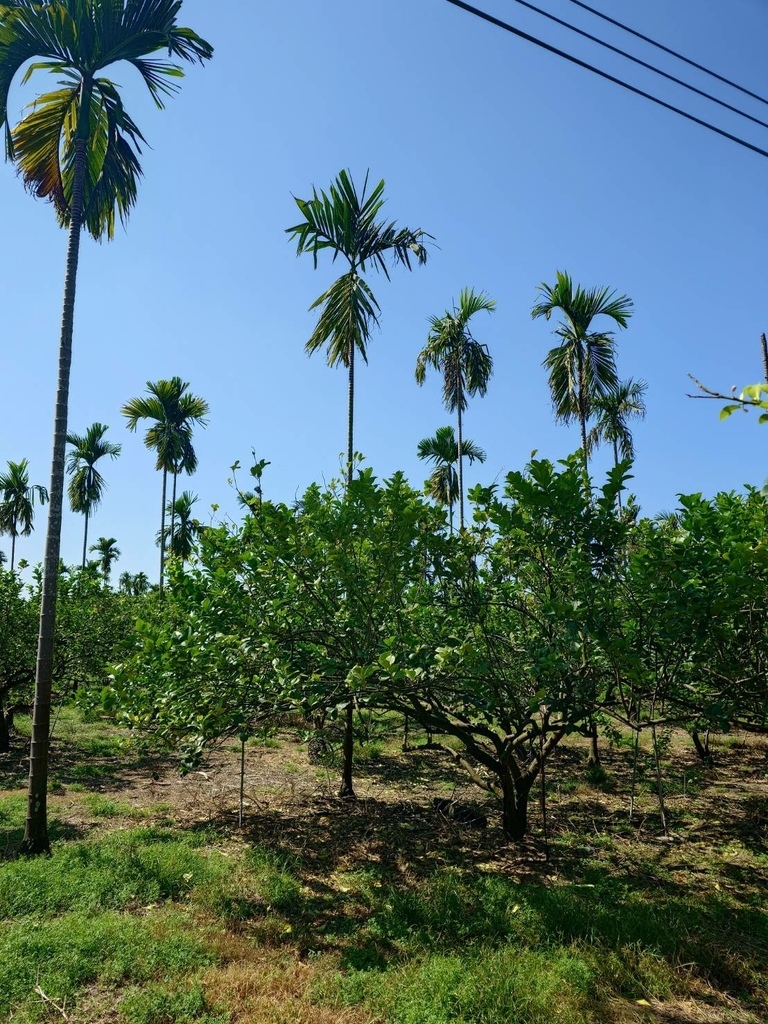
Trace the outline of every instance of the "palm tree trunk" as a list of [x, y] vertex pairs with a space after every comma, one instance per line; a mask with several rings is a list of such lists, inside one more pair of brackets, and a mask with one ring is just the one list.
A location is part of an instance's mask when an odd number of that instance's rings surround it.
[[160, 566], [159, 589], [160, 594], [163, 595], [164, 585], [165, 540], [165, 522], [166, 506], [167, 484], [167, 469], [163, 467], [162, 488], [161, 532], [160, 535]]
[[578, 396], [578, 408], [584, 476], [585, 491], [586, 495], [591, 495], [588, 460], [587, 425], [587, 401], [584, 368], [583, 352], [580, 347], [577, 352]]
[[[614, 466], [617, 467], [619, 463], [618, 443], [615, 437], [613, 440]], [[617, 494], [618, 511], [621, 513], [622, 507], [621, 490]]]
[[761, 341], [763, 365], [764, 380], [768, 384], [768, 341], [764, 332], [761, 335]]
[[[351, 696], [346, 708], [342, 756], [342, 775], [339, 793], [340, 797], [352, 800], [356, 799], [353, 787], [354, 723], [354, 704]], [[348, 379], [348, 427], [346, 481], [348, 491], [351, 486], [353, 475], [353, 459], [354, 453], [353, 430], [354, 402], [354, 365], [355, 349], [353, 343], [350, 347]]]
[[87, 157], [86, 150], [90, 121], [92, 83], [86, 78], [83, 82], [75, 148], [75, 161], [67, 251], [61, 329], [52, 459], [49, 510], [46, 533], [31, 740], [27, 814], [21, 852], [28, 855], [38, 855], [50, 851], [47, 826], [47, 796], [50, 714], [55, 624], [64, 486], [69, 387], [77, 274], [81, 233], [83, 200]]
[[352, 481], [354, 449], [353, 432], [354, 406], [354, 374], [355, 348], [353, 343], [350, 347], [348, 377], [348, 391], [347, 456], [346, 479], [348, 488]]
[[11, 550], [10, 571], [14, 572], [15, 556], [16, 532], [16, 525], [14, 521], [13, 527], [14, 525], [13, 531], [11, 535], [11, 543], [12, 545]]
[[176, 516], [176, 511], [175, 507], [176, 501], [177, 482], [178, 470], [174, 469], [173, 473], [172, 488], [171, 515], [170, 534], [169, 532], [170, 542], [170, 550], [173, 555], [175, 548], [174, 539], [175, 541]]
[[85, 569], [87, 556], [87, 546], [88, 528], [89, 512], [87, 508], [84, 514], [85, 521], [84, 530], [83, 552], [82, 557], [82, 569]]
[[461, 400], [463, 396], [460, 393], [457, 414], [457, 464], [458, 478], [459, 500], [459, 531], [462, 532], [464, 528], [464, 497], [463, 474], [463, 449], [462, 426], [462, 417]]

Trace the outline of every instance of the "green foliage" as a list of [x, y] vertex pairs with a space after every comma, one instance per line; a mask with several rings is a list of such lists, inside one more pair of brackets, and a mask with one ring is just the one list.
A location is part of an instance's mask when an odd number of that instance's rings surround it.
[[[59, 574], [53, 678], [57, 699], [77, 692], [87, 704], [90, 686], [104, 682], [107, 664], [116, 659], [131, 636], [137, 602], [104, 588], [91, 571], [63, 571]], [[34, 680], [40, 603], [40, 580], [31, 588], [26, 588], [14, 574], [0, 569], [0, 705], [17, 702], [30, 703]]]
[[[86, 144], [86, 170], [83, 199], [85, 224], [94, 238], [112, 237], [117, 214], [125, 223], [136, 198], [141, 169], [138, 157], [144, 137], [123, 106], [116, 84], [98, 73], [125, 60], [138, 71], [156, 105], [163, 107], [163, 98], [177, 91], [182, 67], [160, 55], [201, 63], [212, 56], [212, 47], [192, 31], [175, 23], [181, 5], [138, 0], [122, 4], [106, 4], [93, 0], [73, 4], [54, 0], [44, 4], [20, 3], [4, 8], [0, 37], [0, 121], [6, 128], [6, 155], [16, 163], [28, 190], [53, 202], [60, 224], [69, 225], [74, 188], [76, 140]], [[57, 76], [59, 89], [39, 96], [29, 107], [21, 122], [12, 128], [8, 119], [9, 91], [19, 72], [26, 66], [23, 82], [43, 71]]]
[[309, 354], [328, 344], [328, 364], [348, 367], [355, 347], [365, 360], [371, 327], [378, 324], [379, 305], [362, 274], [369, 268], [389, 276], [388, 260], [410, 267], [413, 256], [422, 265], [427, 259], [426, 240], [430, 237], [421, 230], [398, 229], [394, 223], [378, 219], [385, 201], [383, 179], [369, 191], [367, 173], [361, 191], [357, 189], [348, 170], [341, 170], [327, 191], [314, 189], [310, 200], [294, 198], [303, 220], [286, 231], [297, 244], [297, 254], [311, 253], [316, 267], [319, 252], [329, 249], [334, 261], [340, 256], [351, 268], [311, 305], [321, 310], [317, 326], [306, 346]]
[[467, 751], [473, 779], [502, 800], [504, 827], [514, 839], [525, 835], [527, 798], [544, 762], [568, 732], [587, 732], [595, 721], [640, 730], [663, 722], [691, 728], [768, 725], [763, 660], [768, 624], [763, 597], [768, 579], [768, 500], [759, 494], [683, 497], [676, 523], [635, 520], [635, 510], [617, 511], [617, 500], [631, 469], [625, 461], [612, 468], [600, 489], [585, 490], [582, 459], [574, 455], [558, 464], [534, 458], [524, 471], [509, 473], [503, 486], [473, 490], [474, 526], [457, 536], [446, 535], [443, 515], [409, 487], [400, 473], [381, 483], [365, 469], [349, 485], [311, 486], [294, 507], [268, 501], [254, 502], [243, 523], [205, 530], [198, 563], [187, 571], [174, 565], [166, 602], [148, 602], [130, 656], [117, 665], [104, 702], [127, 726], [152, 733], [181, 751], [185, 768], [196, 763], [208, 743], [221, 736], [252, 736], [287, 712], [300, 712], [309, 726], [317, 719], [335, 720], [352, 697], [361, 713], [398, 712]]

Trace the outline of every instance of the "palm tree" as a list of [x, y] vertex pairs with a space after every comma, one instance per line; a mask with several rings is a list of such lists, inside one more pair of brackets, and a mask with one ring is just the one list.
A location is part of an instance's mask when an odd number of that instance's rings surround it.
[[555, 286], [542, 284], [537, 288], [544, 298], [531, 309], [533, 319], [544, 316], [548, 321], [555, 310], [560, 310], [563, 319], [554, 332], [562, 341], [548, 352], [543, 364], [549, 372], [549, 384], [556, 419], [568, 424], [575, 419], [579, 422], [585, 475], [588, 481], [588, 459], [587, 424], [594, 402], [617, 390], [619, 383], [615, 360], [615, 343], [612, 331], [591, 331], [592, 321], [599, 316], [607, 317], [621, 328], [626, 328], [633, 306], [632, 300], [625, 295], [619, 296], [608, 288], [586, 290], [574, 285], [568, 273], [558, 271]]
[[463, 460], [462, 418], [467, 406], [467, 396], [485, 395], [493, 367], [493, 362], [487, 346], [476, 341], [470, 332], [469, 321], [479, 311], [494, 312], [496, 302], [485, 293], [475, 293], [474, 289], [463, 288], [459, 297], [459, 303], [439, 317], [431, 318], [427, 343], [418, 356], [415, 373], [419, 386], [424, 383], [427, 368], [431, 367], [443, 374], [443, 399], [447, 410], [457, 413], [457, 447], [459, 522], [460, 531], [464, 528]]
[[[127, 62], [138, 72], [158, 108], [177, 88], [182, 68], [158, 55], [166, 51], [169, 58], [203, 62], [212, 56], [212, 47], [189, 29], [176, 24], [182, 0], [15, 0], [0, 7], [0, 121], [6, 128], [6, 156], [14, 161], [29, 192], [52, 201], [59, 223], [68, 230], [51, 475], [51, 502], [46, 536], [31, 750], [28, 816], [22, 848], [27, 855], [47, 852], [47, 777], [50, 698], [65, 465], [65, 453], [76, 280], [82, 228], [95, 238], [112, 237], [117, 215], [125, 223], [136, 200], [141, 170], [138, 157], [143, 136], [123, 105], [118, 87], [101, 73], [114, 64]], [[26, 78], [43, 70], [56, 75], [56, 90], [41, 94], [14, 128], [8, 119], [9, 90], [23, 68]]]
[[[605, 441], [612, 445], [615, 465], [619, 464], [620, 459], [634, 459], [635, 453], [634, 443], [628, 421], [634, 419], [644, 419], [646, 412], [644, 398], [648, 384], [643, 380], [636, 381], [630, 378], [619, 383], [616, 389], [601, 397], [595, 398], [592, 403], [592, 410], [597, 419], [587, 435], [587, 451], [590, 456], [598, 445]], [[621, 511], [621, 493], [616, 496]]]
[[351, 481], [354, 453], [353, 435], [355, 351], [367, 362], [367, 348], [372, 327], [379, 325], [379, 305], [363, 275], [370, 269], [381, 272], [389, 279], [388, 261], [404, 264], [410, 270], [412, 256], [422, 265], [428, 259], [424, 242], [431, 237], [420, 229], [397, 228], [395, 223], [377, 220], [383, 206], [385, 181], [381, 180], [368, 194], [368, 173], [359, 194], [347, 170], [342, 170], [331, 184], [329, 191], [313, 189], [312, 199], [305, 200], [293, 197], [304, 219], [286, 231], [297, 243], [297, 255], [311, 252], [316, 267], [320, 250], [331, 249], [333, 262], [340, 257], [350, 268], [311, 304], [310, 309], [321, 308], [317, 324], [305, 348], [310, 355], [327, 344], [327, 361], [330, 366], [344, 365], [348, 373], [346, 478]]
[[122, 445], [105, 441], [104, 436], [108, 427], [100, 423], [93, 423], [83, 435], [67, 434], [67, 443], [73, 446], [67, 455], [67, 468], [71, 476], [68, 493], [72, 510], [84, 514], [85, 521], [82, 560], [82, 568], [86, 565], [88, 526], [90, 516], [97, 508], [101, 502], [106, 485], [105, 479], [96, 467], [96, 462], [107, 455], [114, 459], [120, 454]]
[[100, 537], [95, 544], [91, 546], [89, 550], [97, 554], [99, 568], [103, 576], [105, 584], [109, 582], [113, 562], [119, 559], [121, 553], [117, 545], [116, 539], [112, 537], [108, 538]]
[[120, 591], [131, 596], [133, 593], [133, 575], [128, 571], [124, 571], [120, 576], [118, 583]]
[[[176, 376], [168, 380], [147, 383], [148, 397], [135, 398], [124, 405], [121, 411], [126, 416], [128, 429], [135, 431], [140, 420], [146, 419], [154, 421], [145, 434], [144, 443], [146, 447], [156, 452], [156, 469], [162, 470], [162, 505], [160, 535], [161, 560], [160, 565], [160, 590], [162, 594], [163, 585], [166, 541], [174, 535], [176, 478], [181, 471], [191, 474], [196, 470], [198, 462], [191, 440], [193, 425], [206, 426], [209, 407], [205, 400], [188, 392], [189, 384]], [[172, 473], [171, 526], [170, 535], [166, 530], [165, 519], [167, 508], [167, 473]]]
[[[460, 494], [458, 474], [456, 468], [458, 460], [458, 445], [453, 426], [439, 427], [434, 436], [425, 438], [419, 442], [417, 452], [420, 459], [433, 463], [435, 467], [427, 482], [426, 491], [438, 504], [448, 507], [451, 533], [453, 530], [453, 507]], [[486, 458], [486, 452], [469, 439], [462, 439], [461, 455], [469, 459], [470, 463], [477, 461], [483, 463]]]
[[[312, 198], [305, 200], [294, 197], [304, 220], [285, 231], [297, 242], [297, 255], [311, 253], [317, 268], [318, 252], [327, 248], [332, 252], [332, 262], [341, 257], [349, 269], [312, 303], [309, 310], [321, 308], [317, 324], [305, 348], [310, 355], [327, 344], [327, 361], [330, 366], [343, 365], [348, 371], [346, 486], [352, 481], [354, 454], [354, 391], [356, 350], [367, 363], [367, 347], [372, 327], [379, 324], [379, 305], [363, 275], [370, 269], [383, 273], [389, 279], [388, 260], [411, 268], [412, 256], [421, 264], [426, 263], [427, 253], [424, 243], [429, 236], [421, 230], [398, 229], [395, 223], [377, 219], [385, 202], [383, 179], [368, 194], [368, 173], [359, 194], [348, 171], [341, 170], [327, 191], [313, 189]], [[354, 708], [351, 700], [347, 705], [340, 796], [354, 798], [352, 783], [353, 727]]]
[[14, 571], [16, 537], [21, 536], [29, 536], [33, 530], [34, 508], [36, 499], [43, 506], [48, 499], [48, 491], [42, 485], [29, 485], [28, 460], [23, 458], [18, 464], [9, 460], [7, 472], [0, 474], [0, 532], [11, 536], [11, 551], [10, 570]]
[[[176, 528], [172, 531], [167, 529], [165, 539], [171, 554], [181, 559], [182, 564], [190, 558], [196, 546], [196, 541], [203, 529], [199, 521], [192, 517], [192, 507], [200, 498], [188, 491], [184, 491], [173, 504], [169, 503], [167, 511], [170, 515], [172, 511], [176, 521]], [[161, 535], [158, 531], [157, 542], [161, 544]]]
[[149, 580], [146, 574], [142, 570], [134, 575], [133, 579], [132, 590], [134, 596], [139, 596], [147, 593], [150, 588]]

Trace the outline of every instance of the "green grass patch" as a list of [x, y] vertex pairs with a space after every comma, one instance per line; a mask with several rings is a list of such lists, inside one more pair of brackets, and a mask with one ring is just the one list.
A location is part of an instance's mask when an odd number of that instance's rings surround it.
[[754, 997], [765, 990], [764, 965], [768, 960], [768, 916], [761, 909], [736, 908], [729, 900], [637, 891], [624, 884], [597, 877], [591, 885], [523, 886], [495, 875], [463, 877], [459, 872], [444, 871], [419, 888], [391, 888], [384, 892], [357, 947], [346, 954], [351, 966], [379, 966], [432, 950], [450, 954], [473, 945], [496, 948], [511, 944], [519, 949], [540, 950], [591, 946], [596, 975], [609, 974], [606, 984], [631, 999], [651, 994], [663, 998], [676, 983], [676, 969], [686, 964], [707, 981], [728, 991]]
[[71, 913], [43, 924], [37, 921], [23, 921], [6, 925], [0, 933], [0, 1018], [24, 1021], [51, 1019], [34, 989], [38, 984], [48, 997], [60, 1004], [66, 999], [68, 1005], [84, 986], [95, 983], [105, 986], [136, 984], [187, 973], [213, 962], [215, 958], [184, 915], [175, 910], [142, 919], [112, 912], [99, 915]]
[[338, 1001], [353, 1005], [363, 1002], [382, 1015], [388, 1024], [489, 1024], [502, 1021], [506, 1024], [588, 1024], [594, 1020], [592, 1011], [593, 970], [577, 953], [561, 950], [539, 952], [508, 947], [493, 951], [474, 949], [461, 954], [434, 954], [387, 972], [354, 972], [338, 981]]
[[192, 899], [207, 910], [231, 924], [265, 916], [274, 912], [286, 915], [299, 913], [302, 905], [301, 883], [293, 874], [288, 860], [258, 847], [248, 851], [242, 859], [229, 863], [227, 871], [212, 876], [197, 886], [192, 895]]
[[226, 873], [230, 869], [226, 859], [217, 854], [208, 855], [193, 846], [194, 838], [180, 837], [167, 830], [155, 829], [135, 829], [109, 835], [97, 842], [80, 841], [57, 848], [54, 857], [15, 861], [0, 865], [0, 919], [31, 915], [50, 916], [69, 910], [90, 913], [136, 905], [144, 906], [184, 898], [192, 889]]
[[150, 985], [146, 989], [128, 993], [120, 1002], [120, 1015], [125, 1024], [228, 1024], [229, 1016], [212, 1012], [200, 985], [194, 985], [179, 989], [162, 985]]

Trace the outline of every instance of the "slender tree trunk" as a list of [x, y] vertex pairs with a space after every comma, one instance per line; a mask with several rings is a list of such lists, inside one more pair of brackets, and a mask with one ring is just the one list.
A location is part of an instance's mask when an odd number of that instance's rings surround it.
[[162, 485], [162, 500], [161, 523], [160, 546], [160, 567], [159, 590], [162, 596], [164, 589], [165, 539], [165, 520], [166, 508], [167, 486], [167, 469], [163, 468]]
[[463, 396], [460, 393], [457, 414], [457, 454], [458, 458], [457, 463], [459, 498], [459, 531], [464, 531], [464, 496], [463, 473], [463, 449], [462, 426], [462, 416], [461, 401]]
[[[614, 437], [613, 444], [614, 462], [614, 466], [617, 467], [619, 463], [618, 446], [618, 442]], [[622, 504], [621, 491], [618, 491], [617, 498], [618, 510], [620, 514], [622, 510]]]
[[656, 770], [657, 794], [661, 820], [664, 836], [668, 837], [668, 830], [663, 789], [662, 769], [661, 768], [655, 722], [651, 728]]
[[763, 365], [764, 382], [768, 383], [768, 341], [764, 332], [761, 335], [761, 342]]
[[591, 495], [591, 488], [589, 476], [587, 433], [587, 397], [585, 391], [585, 382], [583, 354], [580, 348], [577, 355], [578, 391], [578, 410], [585, 485], [586, 493]]
[[10, 733], [5, 711], [3, 698], [0, 693], [0, 754], [7, 754], [10, 750]]
[[631, 783], [629, 805], [629, 821], [632, 822], [634, 813], [635, 798], [637, 778], [638, 759], [639, 747], [639, 727], [635, 731], [633, 750], [633, 762]]
[[241, 750], [240, 769], [239, 792], [238, 827], [242, 830], [244, 819], [244, 786], [245, 764], [245, 746], [246, 742], [245, 738], [241, 736]]
[[[353, 787], [354, 727], [354, 703], [351, 696], [346, 708], [344, 734], [342, 752], [342, 776], [338, 795], [343, 798], [352, 800], [356, 799]], [[355, 347], [352, 343], [349, 354], [348, 387], [348, 421], [346, 483], [348, 491], [351, 486], [353, 475], [354, 444], [353, 435], [354, 413], [354, 379]]]
[[351, 485], [353, 473], [354, 443], [354, 397], [355, 375], [355, 348], [353, 343], [350, 347], [349, 357], [348, 378], [348, 403], [347, 426], [347, 455], [346, 478], [347, 486]]
[[11, 550], [10, 571], [13, 572], [15, 563], [15, 554], [16, 536], [15, 521], [13, 531], [11, 534]]
[[75, 143], [75, 160], [62, 315], [52, 459], [49, 510], [46, 533], [31, 740], [27, 814], [21, 851], [29, 856], [48, 853], [50, 849], [47, 826], [47, 798], [50, 710], [64, 484], [69, 388], [77, 272], [80, 245], [92, 84], [86, 79], [82, 87], [79, 121]]
[[84, 526], [84, 539], [83, 544], [82, 565], [82, 569], [86, 568], [87, 552], [88, 524], [89, 520], [89, 512], [87, 508], [84, 514], [85, 523]]
[[172, 489], [171, 512], [171, 520], [169, 538], [170, 536], [170, 550], [173, 555], [175, 548], [174, 539], [175, 541], [176, 517], [176, 511], [175, 507], [176, 503], [177, 481], [178, 472], [175, 468], [173, 472]]
[[352, 800], [356, 799], [353, 787], [353, 758], [354, 736], [354, 703], [351, 699], [347, 704], [343, 748], [343, 756], [342, 777], [338, 795], [343, 798]]

